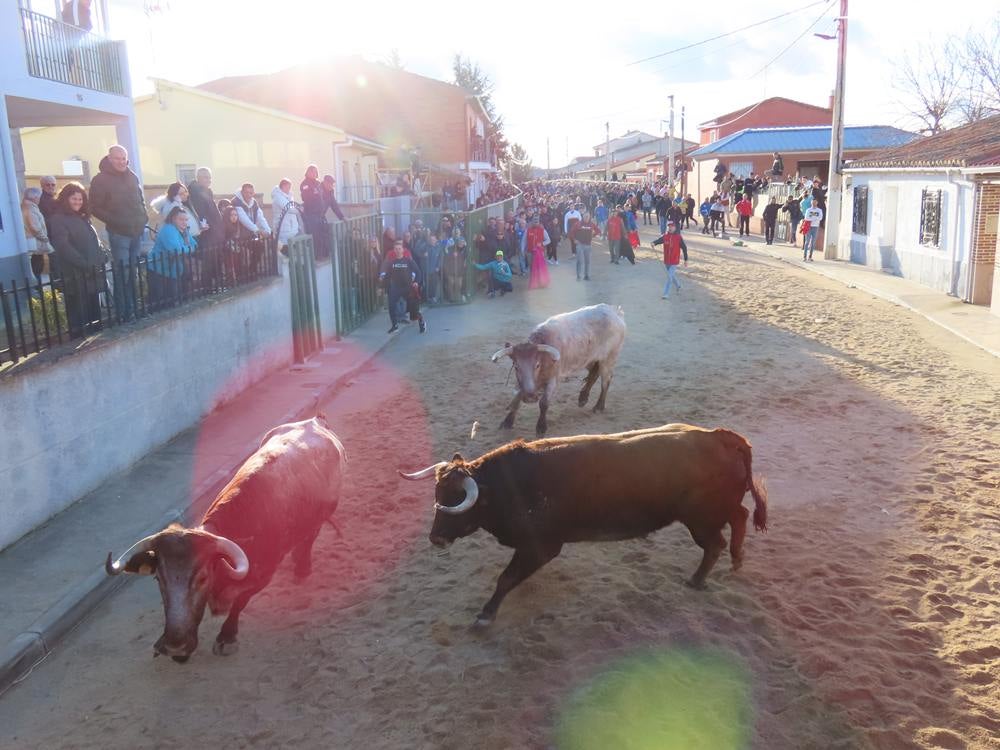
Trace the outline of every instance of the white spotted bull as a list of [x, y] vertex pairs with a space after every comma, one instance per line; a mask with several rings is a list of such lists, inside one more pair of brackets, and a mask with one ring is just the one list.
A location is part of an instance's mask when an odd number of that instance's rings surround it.
[[582, 369], [588, 371], [577, 401], [581, 407], [587, 404], [592, 386], [600, 376], [602, 390], [593, 410], [603, 411], [616, 364], [626, 333], [623, 309], [606, 304], [599, 304], [550, 317], [533, 330], [526, 341], [515, 345], [508, 343], [490, 358], [495, 362], [505, 355], [512, 360], [518, 384], [518, 390], [500, 427], [504, 429], [511, 429], [521, 402], [538, 403], [540, 411], [535, 433], [541, 437], [547, 430], [547, 411], [560, 378]]

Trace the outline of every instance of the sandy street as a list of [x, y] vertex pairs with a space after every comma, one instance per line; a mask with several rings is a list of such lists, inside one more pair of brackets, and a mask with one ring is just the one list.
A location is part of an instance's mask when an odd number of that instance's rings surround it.
[[[237, 655], [216, 658], [209, 647], [221, 621], [205, 617], [199, 649], [185, 666], [151, 656], [164, 619], [155, 583], [138, 579], [104, 605], [22, 684], [0, 699], [0, 745], [6, 748], [294, 747], [368, 750], [426, 748], [645, 748], [797, 750], [840, 748], [1000, 748], [1000, 362], [901, 309], [794, 268], [688, 234], [693, 254], [679, 295], [663, 302], [664, 269], [649, 249], [636, 267], [608, 265], [604, 243], [594, 243], [593, 282], [577, 284], [564, 242], [551, 289], [516, 294], [427, 314], [429, 334], [407, 330], [382, 361], [323, 407], [350, 454], [349, 487], [337, 514], [344, 536], [325, 529], [317, 542], [313, 578], [294, 587], [289, 562], [244, 612]], [[406, 483], [395, 474], [461, 453], [472, 457], [517, 435], [531, 439], [538, 408], [524, 405], [512, 434], [497, 430], [515, 380], [488, 356], [550, 314], [602, 301], [624, 305], [629, 332], [604, 415], [577, 408], [575, 382], [564, 384], [549, 414], [550, 435], [616, 431], [675, 422], [728, 427], [748, 437], [770, 493], [770, 533], [747, 535], [745, 567], [733, 574], [726, 552], [701, 593], [683, 585], [702, 555], [683, 528], [671, 527], [641, 541], [573, 545], [507, 598], [493, 627], [483, 632], [468, 628], [511, 554], [482, 531], [439, 552], [428, 543], [434, 483]], [[95, 548], [90, 566], [108, 551]]]

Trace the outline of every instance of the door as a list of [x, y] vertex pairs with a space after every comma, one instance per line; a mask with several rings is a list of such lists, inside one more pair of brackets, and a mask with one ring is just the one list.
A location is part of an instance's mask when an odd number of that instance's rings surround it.
[[901, 267], [895, 246], [896, 242], [896, 231], [898, 208], [898, 187], [890, 186], [884, 188], [882, 192], [882, 220], [880, 224], [879, 245], [881, 257], [881, 269], [890, 271], [896, 275], [901, 275]]

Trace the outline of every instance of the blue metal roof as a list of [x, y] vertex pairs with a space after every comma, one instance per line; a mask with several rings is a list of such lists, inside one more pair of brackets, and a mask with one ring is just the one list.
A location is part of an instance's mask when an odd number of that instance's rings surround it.
[[[830, 147], [831, 126], [803, 126], [801, 127], [749, 128], [727, 136], [694, 151], [689, 155], [694, 158], [741, 154], [812, 152], [828, 151]], [[844, 150], [866, 150], [879, 149], [906, 144], [919, 137], [917, 134], [889, 126], [846, 126], [844, 137]]]

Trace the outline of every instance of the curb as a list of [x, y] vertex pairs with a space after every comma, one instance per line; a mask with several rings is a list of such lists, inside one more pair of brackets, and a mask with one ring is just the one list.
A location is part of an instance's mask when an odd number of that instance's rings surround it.
[[[102, 565], [71, 588], [62, 598], [43, 613], [24, 631], [15, 637], [0, 650], [0, 698], [10, 688], [26, 679], [37, 665], [50, 655], [62, 639], [76, 628], [79, 623], [108, 597], [126, 585], [130, 579], [126, 577], [108, 577]], [[245, 455], [231, 465], [221, 467], [193, 489], [191, 502], [185, 508], [169, 511], [140, 534], [144, 536], [156, 533], [175, 522], [189, 523], [194, 521], [214, 499], [218, 492], [238, 468], [256, 449], [258, 436], [254, 436]], [[350, 367], [330, 383], [310, 395], [307, 405], [294, 408], [281, 418], [281, 423], [302, 420], [313, 414], [320, 402], [330, 397], [379, 356], [397, 337], [388, 337], [379, 347], [368, 353], [356, 364]]]
[[917, 307], [907, 302], [895, 295], [870, 286], [840, 277], [836, 274], [827, 272], [822, 266], [811, 265], [764, 250], [745, 245], [734, 249], [744, 250], [777, 260], [783, 263], [815, 273], [850, 288], [854, 288], [903, 308], [921, 317], [957, 337], [994, 357], [1000, 358], [1000, 351], [995, 350], [957, 329], [926, 313]]

